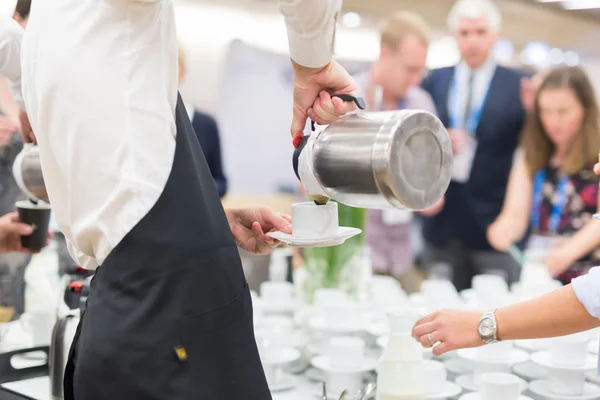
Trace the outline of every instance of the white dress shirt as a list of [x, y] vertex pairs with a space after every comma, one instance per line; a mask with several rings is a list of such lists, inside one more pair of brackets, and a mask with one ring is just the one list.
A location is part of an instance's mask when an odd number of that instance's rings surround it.
[[[40, 147], [40, 156], [47, 189], [57, 223], [69, 242], [69, 251], [79, 265], [94, 270], [153, 206], [161, 194], [171, 170], [174, 155], [176, 130], [174, 115], [178, 88], [177, 43], [173, 0], [44, 0], [34, 2], [23, 44], [22, 67], [22, 87], [26, 108]], [[281, 9], [287, 22], [291, 56], [301, 65], [312, 67], [325, 65], [332, 57], [334, 28], [341, 0], [281, 0]]]
[[464, 116], [467, 108], [469, 81], [470, 77], [473, 76], [473, 82], [471, 100], [471, 111], [479, 110], [487, 95], [489, 88], [497, 67], [497, 62], [490, 56], [487, 61], [481, 66], [474, 70], [469, 67], [467, 63], [463, 60], [456, 66], [454, 77], [453, 84], [449, 93], [447, 106], [454, 121], [454, 126], [451, 128], [462, 129], [467, 129]]
[[24, 106], [21, 90], [21, 66], [20, 59], [23, 30], [19, 24], [11, 18], [7, 17], [0, 17], [0, 74], [8, 79], [9, 83], [9, 88], [14, 99], [22, 110]]
[[304, 66], [315, 68], [325, 66], [333, 57], [336, 25], [342, 6], [342, 0], [280, 0], [280, 11], [284, 16], [286, 21], [291, 58], [297, 63]]

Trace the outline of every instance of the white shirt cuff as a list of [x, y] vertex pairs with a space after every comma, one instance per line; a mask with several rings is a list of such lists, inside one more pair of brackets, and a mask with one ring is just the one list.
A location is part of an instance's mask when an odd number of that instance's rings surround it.
[[298, 64], [310, 68], [318, 68], [323, 67], [329, 63], [333, 58], [335, 42], [335, 34], [337, 22], [337, 16], [331, 23], [326, 24], [321, 33], [309, 35], [303, 34], [298, 32], [288, 25], [287, 27], [288, 39], [291, 58]]
[[571, 284], [576, 296], [590, 314], [596, 318], [600, 318], [600, 267], [594, 267], [585, 275], [576, 278], [571, 281]]

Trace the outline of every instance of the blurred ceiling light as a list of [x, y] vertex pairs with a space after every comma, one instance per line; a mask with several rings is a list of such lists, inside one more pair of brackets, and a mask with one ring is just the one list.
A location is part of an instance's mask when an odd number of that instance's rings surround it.
[[549, 65], [550, 57], [550, 46], [545, 43], [541, 42], [529, 42], [525, 47], [522, 52], [521, 56], [521, 60], [526, 64], [535, 66], [540, 68], [544, 68]]
[[550, 63], [555, 65], [557, 64], [561, 64], [565, 62], [565, 56], [562, 50], [557, 48], [553, 48], [550, 52], [549, 55], [549, 59]]
[[561, 4], [564, 9], [571, 10], [594, 9], [600, 8], [600, 0], [566, 0]]
[[580, 62], [580, 57], [576, 52], [572, 51], [566, 51], [564, 55], [564, 61], [566, 65], [571, 66], [577, 66]]
[[349, 12], [347, 13], [346, 13], [342, 16], [341, 21], [343, 26], [349, 28], [358, 28], [361, 24], [361, 16], [358, 14], [354, 12]]

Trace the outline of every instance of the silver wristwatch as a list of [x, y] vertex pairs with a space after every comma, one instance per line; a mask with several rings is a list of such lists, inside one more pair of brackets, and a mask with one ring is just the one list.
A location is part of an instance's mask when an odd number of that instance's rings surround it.
[[481, 338], [486, 344], [490, 344], [498, 341], [497, 334], [497, 321], [495, 315], [496, 310], [492, 310], [487, 312], [480, 318], [478, 326], [478, 332]]

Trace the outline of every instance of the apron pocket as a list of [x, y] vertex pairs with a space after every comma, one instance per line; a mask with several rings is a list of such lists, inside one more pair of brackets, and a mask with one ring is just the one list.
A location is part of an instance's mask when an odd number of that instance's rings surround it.
[[185, 361], [190, 365], [192, 384], [200, 397], [207, 400], [250, 399], [262, 400], [271, 398], [259, 356], [254, 336], [251, 298], [247, 285], [241, 295], [225, 305], [206, 313], [182, 317], [178, 324], [179, 333], [185, 353]]

